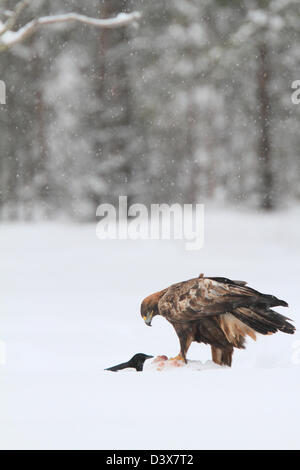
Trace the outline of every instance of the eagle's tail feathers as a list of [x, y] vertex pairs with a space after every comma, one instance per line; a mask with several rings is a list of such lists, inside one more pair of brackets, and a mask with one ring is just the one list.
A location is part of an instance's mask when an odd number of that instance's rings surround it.
[[267, 308], [247, 308], [241, 307], [234, 310], [233, 314], [241, 321], [257, 332], [264, 335], [276, 333], [277, 331], [281, 331], [290, 334], [294, 334], [295, 328], [292, 324], [287, 321], [288, 318], [274, 311]]

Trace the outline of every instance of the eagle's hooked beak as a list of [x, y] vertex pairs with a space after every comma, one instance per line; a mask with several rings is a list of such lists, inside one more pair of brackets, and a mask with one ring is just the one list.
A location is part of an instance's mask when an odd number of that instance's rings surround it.
[[146, 316], [143, 317], [144, 321], [145, 321], [146, 325], [151, 326], [151, 323], [153, 315], [153, 311], [149, 311], [151, 312], [148, 312]]

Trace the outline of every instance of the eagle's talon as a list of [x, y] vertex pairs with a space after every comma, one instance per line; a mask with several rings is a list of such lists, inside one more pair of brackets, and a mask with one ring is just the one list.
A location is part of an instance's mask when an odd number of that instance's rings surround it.
[[180, 352], [176, 357], [172, 357], [171, 356], [170, 361], [174, 361], [179, 360], [185, 362], [185, 361], [183, 357]]

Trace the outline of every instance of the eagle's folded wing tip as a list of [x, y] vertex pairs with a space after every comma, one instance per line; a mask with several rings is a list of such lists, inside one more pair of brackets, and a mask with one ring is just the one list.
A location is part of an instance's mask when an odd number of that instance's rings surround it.
[[246, 281], [234, 280], [233, 282], [239, 285], [243, 286], [247, 285], [247, 282]]

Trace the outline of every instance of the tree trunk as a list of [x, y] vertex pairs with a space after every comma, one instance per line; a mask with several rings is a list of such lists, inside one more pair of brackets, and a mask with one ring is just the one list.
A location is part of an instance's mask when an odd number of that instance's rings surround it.
[[191, 86], [188, 96], [188, 103], [186, 117], [186, 138], [185, 147], [183, 152], [188, 160], [189, 164], [189, 180], [188, 184], [186, 202], [190, 204], [196, 203], [198, 194], [198, 181], [199, 171], [198, 164], [195, 160], [195, 142], [194, 135], [195, 133], [194, 128], [196, 123], [194, 106], [193, 99], [192, 87]]
[[[129, 39], [128, 32], [125, 28], [112, 31], [110, 30], [104, 30], [100, 31], [100, 41], [98, 65], [98, 79], [97, 96], [102, 102], [104, 107], [99, 116], [99, 126], [103, 129], [107, 129], [111, 136], [106, 142], [96, 142], [96, 151], [102, 148], [100, 159], [103, 161], [108, 160], [111, 155], [124, 157], [124, 161], [120, 163], [118, 168], [113, 170], [109, 177], [111, 181], [110, 192], [110, 202], [117, 203], [119, 195], [128, 195], [128, 205], [133, 196], [130, 193], [130, 186], [132, 179], [133, 161], [130, 157], [128, 146], [129, 135], [131, 127], [134, 127], [134, 119], [132, 105], [132, 94], [130, 78], [128, 67], [128, 59], [129, 49], [126, 50], [125, 47]], [[115, 0], [104, 0], [101, 10], [103, 18], [114, 16], [121, 10], [126, 12], [128, 0], [122, 0], [122, 2]], [[100, 203], [101, 194], [91, 194], [91, 198], [96, 206]], [[125, 49], [123, 54], [118, 53], [118, 50], [121, 46]], [[108, 112], [111, 109], [118, 110], [113, 113]], [[126, 138], [126, 128], [129, 132]], [[104, 176], [99, 173], [99, 177]]]
[[274, 193], [274, 182], [272, 170], [272, 160], [270, 134], [270, 129], [271, 107], [270, 98], [268, 92], [268, 85], [270, 78], [270, 74], [268, 62], [268, 52], [266, 43], [261, 43], [258, 48], [258, 54], [257, 91], [258, 107], [259, 111], [258, 120], [258, 151], [260, 180], [260, 186], [259, 190], [260, 194], [260, 205], [265, 210], [272, 210], [274, 207], [274, 201], [273, 197]]

